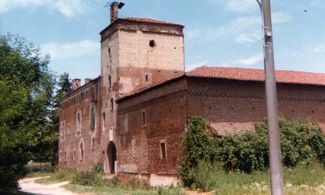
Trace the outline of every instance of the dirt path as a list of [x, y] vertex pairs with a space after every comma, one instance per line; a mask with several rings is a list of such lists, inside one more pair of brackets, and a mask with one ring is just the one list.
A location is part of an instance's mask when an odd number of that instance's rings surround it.
[[19, 182], [18, 182], [20, 186], [22, 191], [39, 195], [80, 195], [77, 193], [75, 193], [68, 191], [62, 187], [70, 182], [67, 182], [69, 181], [54, 184], [44, 185], [35, 183], [34, 181], [43, 177], [37, 177], [33, 178], [30, 178], [19, 180]]

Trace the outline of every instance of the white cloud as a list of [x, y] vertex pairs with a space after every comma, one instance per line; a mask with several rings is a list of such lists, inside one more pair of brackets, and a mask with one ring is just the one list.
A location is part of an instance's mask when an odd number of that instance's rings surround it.
[[257, 41], [257, 40], [261, 40], [261, 35], [254, 32], [253, 33], [249, 33], [237, 35], [239, 36], [235, 38], [235, 41], [239, 43], [253, 43]]
[[317, 45], [315, 48], [314, 46], [313, 53], [324, 53], [325, 51], [325, 44], [321, 44]]
[[198, 67], [202, 66], [206, 64], [207, 63], [203, 61], [201, 62], [200, 62], [192, 64], [186, 66], [186, 71], [190, 71]]
[[86, 11], [88, 4], [89, 0], [1, 0], [0, 3], [0, 13], [8, 11], [15, 8], [35, 8], [46, 7], [48, 8], [59, 12], [65, 16], [70, 18]]
[[195, 39], [196, 38], [200, 36], [201, 32], [200, 30], [190, 30], [192, 31], [188, 31], [186, 34], [186, 38], [189, 40]]
[[259, 6], [256, 0], [228, 0], [226, 6], [225, 4], [225, 9], [228, 10], [230, 10], [234, 12], [250, 12], [250, 11], [259, 9]]
[[272, 23], [275, 24], [280, 24], [289, 22], [291, 18], [287, 13], [283, 12], [272, 12]]
[[1, 0], [0, 3], [0, 13], [3, 12], [5, 12], [13, 8], [18, 7], [30, 7], [39, 6], [43, 4], [45, 2], [41, 0]]
[[251, 66], [259, 64], [263, 59], [263, 55], [261, 54], [256, 54], [256, 55], [246, 58], [241, 59], [234, 61], [234, 64], [236, 64], [244, 66]]
[[50, 42], [50, 43], [41, 44], [41, 50], [43, 54], [48, 54], [52, 57], [50, 58], [56, 60], [58, 59], [77, 58], [77, 57], [90, 56], [98, 55], [100, 51], [100, 45], [98, 41], [88, 40], [82, 40], [82, 41], [67, 43]]
[[[234, 19], [227, 24], [220, 26], [216, 28], [210, 28], [207, 32], [203, 38], [207, 41], [206, 42], [216, 39], [228, 40], [232, 40], [238, 43], [252, 43], [258, 41], [261, 37], [262, 32], [261, 27], [261, 15], [256, 15], [254, 16], [244, 16], [238, 17]], [[290, 20], [290, 16], [283, 12], [273, 12], [272, 15], [273, 21], [273, 25], [278, 25], [286, 23]]]
[[72, 17], [79, 13], [83, 13], [86, 10], [87, 6], [85, 2], [86, 1], [78, 0], [58, 0], [54, 5], [57, 10], [64, 15], [68, 17]]

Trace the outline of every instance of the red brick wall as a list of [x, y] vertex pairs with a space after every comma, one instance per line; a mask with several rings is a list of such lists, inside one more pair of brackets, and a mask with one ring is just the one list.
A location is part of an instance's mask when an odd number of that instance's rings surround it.
[[[100, 94], [99, 79], [96, 79], [67, 95], [65, 99], [61, 102], [60, 111], [60, 128], [59, 151], [59, 167], [62, 168], [82, 170], [89, 170], [92, 166], [98, 162], [99, 155], [101, 154], [100, 143], [101, 132], [100, 128], [101, 122], [100, 118], [101, 108], [101, 102], [99, 101]], [[96, 106], [95, 128], [91, 131], [90, 124], [90, 112], [91, 106]], [[79, 110], [81, 114], [81, 130], [79, 133], [77, 130], [76, 114]], [[81, 154], [79, 148], [81, 142], [83, 142], [84, 153], [82, 161], [80, 159]], [[68, 134], [68, 124], [71, 127]], [[92, 140], [94, 138], [94, 145], [93, 147]]]
[[[170, 174], [177, 174], [177, 166], [179, 159], [179, 155], [181, 147], [181, 141], [185, 126], [186, 110], [186, 80], [178, 80], [168, 85], [155, 89], [149, 91], [131, 99], [119, 102], [117, 134], [118, 146], [118, 158], [120, 171], [126, 173], [136, 171], [143, 173]], [[160, 142], [166, 143], [166, 159], [161, 159]], [[146, 118], [145, 126], [143, 125], [142, 116], [142, 112], [145, 112]]]
[[[182, 138], [185, 132], [186, 119], [193, 115], [200, 115], [207, 119], [222, 135], [252, 129], [255, 123], [266, 118], [264, 87], [263, 82], [250, 82], [213, 79], [181, 77], [155, 87], [150, 88], [137, 94], [118, 100], [117, 121], [117, 127], [114, 131], [114, 141], [117, 152], [118, 171], [122, 174], [133, 174], [140, 173], [146, 175], [153, 173], [164, 175], [177, 174], [181, 151]], [[98, 97], [100, 97], [100, 84], [98, 80], [72, 93], [63, 101], [60, 121], [70, 125], [70, 131], [68, 136], [66, 128], [64, 140], [60, 137], [59, 149], [61, 152], [59, 165], [63, 168], [72, 168], [82, 170], [88, 170], [97, 162], [107, 162], [107, 155], [106, 151], [109, 141], [108, 131], [102, 131], [102, 119], [101, 115], [102, 101], [97, 101], [96, 133], [91, 133], [89, 126], [89, 115], [92, 102], [87, 98], [75, 98], [93, 86], [97, 86]], [[325, 129], [325, 98], [324, 87], [305, 85], [292, 85], [278, 84], [279, 110], [282, 115], [288, 118], [301, 118], [320, 122], [322, 128]], [[82, 112], [82, 131], [81, 136], [76, 135], [76, 113], [79, 108]], [[85, 145], [83, 162], [78, 160], [78, 147], [81, 139]], [[166, 146], [166, 160], [161, 159], [161, 153], [160, 142], [164, 142]], [[145, 112], [146, 121], [143, 126], [142, 112]], [[95, 137], [95, 148], [92, 150], [91, 141]], [[73, 160], [73, 153], [75, 149], [77, 153], [76, 161]]]
[[[211, 122], [212, 126], [219, 130], [221, 134], [250, 129], [253, 128], [254, 123], [262, 120], [266, 118], [266, 114], [265, 91], [263, 82], [253, 82], [221, 80], [214, 79], [190, 78], [189, 81], [188, 116], [195, 115], [201, 115]], [[307, 85], [296, 85], [278, 84], [278, 95], [279, 111], [280, 115], [289, 118], [307, 119], [313, 121], [319, 121], [321, 126], [325, 131], [325, 98], [324, 87], [320, 87]]]

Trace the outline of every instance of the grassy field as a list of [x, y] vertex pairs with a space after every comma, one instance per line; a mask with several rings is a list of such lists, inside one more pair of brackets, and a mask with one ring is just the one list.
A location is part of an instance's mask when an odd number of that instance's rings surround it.
[[[239, 173], [233, 173], [226, 174], [221, 168], [216, 170], [215, 170], [212, 184], [216, 194], [257, 194], [270, 194], [269, 175], [267, 171], [258, 171], [251, 174]], [[284, 168], [285, 190], [286, 194], [325, 194], [325, 171], [323, 166], [319, 164], [315, 164], [308, 167], [298, 167], [294, 169]]]
[[[251, 174], [240, 173], [238, 172], [225, 173], [221, 166], [213, 171], [210, 176], [213, 190], [210, 194], [222, 194], [231, 195], [244, 194], [257, 195], [270, 194], [269, 179], [268, 171], [258, 171]], [[298, 167], [294, 169], [284, 168], [285, 186], [285, 192], [290, 195], [303, 194], [325, 194], [325, 171], [323, 166], [319, 164], [314, 164], [308, 167]], [[118, 194], [125, 195], [123, 194], [136, 195], [161, 194], [167, 195], [186, 194], [189, 192], [185, 189], [180, 187], [176, 188], [152, 188], [146, 185], [142, 185], [137, 183], [120, 184], [120, 183], [114, 185], [103, 182], [93, 185], [87, 185], [87, 186], [76, 184], [69, 184], [65, 187], [69, 190], [81, 193], [88, 192], [101, 195]], [[32, 174], [33, 176], [46, 175], [51, 177], [37, 180], [36, 183], [46, 184], [69, 180], [72, 180], [76, 173], [59, 170], [46, 173], [41, 172], [37, 174]]]

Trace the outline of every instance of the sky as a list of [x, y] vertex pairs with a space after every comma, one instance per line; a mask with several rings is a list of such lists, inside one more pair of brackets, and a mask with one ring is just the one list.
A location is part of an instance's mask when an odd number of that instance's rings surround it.
[[[260, 11], [256, 0], [121, 0], [126, 4], [119, 12], [119, 17], [145, 17], [154, 18], [185, 25], [185, 62], [187, 71], [203, 65], [214, 66], [225, 66], [255, 68], [263, 68], [263, 47], [261, 17]], [[71, 78], [96, 78], [100, 72], [100, 39], [99, 32], [109, 25], [109, 10], [105, 5], [113, 2], [102, 0], [0, 0], [0, 34], [4, 35], [8, 33], [17, 34], [40, 47], [43, 55], [49, 54], [51, 58], [49, 68], [55, 74], [69, 73]], [[276, 69], [318, 72], [325, 72], [325, 0], [271, 0], [275, 57]]]

